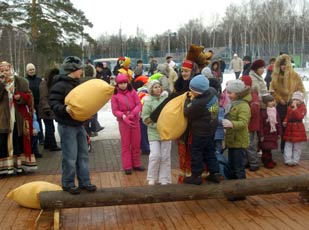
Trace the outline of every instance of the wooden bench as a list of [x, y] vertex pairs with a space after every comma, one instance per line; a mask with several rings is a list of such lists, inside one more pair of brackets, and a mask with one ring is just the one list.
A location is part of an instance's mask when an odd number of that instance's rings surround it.
[[244, 196], [296, 192], [300, 192], [301, 197], [304, 202], [308, 202], [309, 198], [309, 174], [293, 176], [281, 176], [273, 177], [223, 181], [219, 184], [210, 184], [206, 183], [201, 186], [184, 184], [176, 184], [161, 186], [120, 187], [100, 189], [93, 193], [83, 192], [78, 195], [72, 195], [66, 192], [60, 191], [41, 192], [39, 195], [41, 208], [44, 210], [54, 210], [54, 230], [59, 229], [59, 222], [60, 210], [66, 208], [74, 208], [93, 207], [106, 206], [123, 205], [168, 202], [194, 200], [213, 199], [231, 196], [246, 195]]

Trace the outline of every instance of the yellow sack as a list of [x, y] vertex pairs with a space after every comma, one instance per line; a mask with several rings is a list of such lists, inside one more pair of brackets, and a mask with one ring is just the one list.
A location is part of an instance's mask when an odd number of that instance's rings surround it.
[[183, 134], [187, 127], [187, 119], [184, 115], [184, 104], [187, 97], [187, 93], [185, 93], [173, 99], [166, 104], [162, 110], [159, 116], [157, 123], [157, 129], [160, 135], [161, 140], [173, 140], [178, 138]]
[[100, 79], [92, 79], [83, 83], [76, 87], [66, 96], [65, 101], [65, 105], [70, 105], [71, 109], [70, 115], [74, 119], [80, 121], [84, 121], [92, 117], [96, 113], [109, 101], [112, 96], [114, 92], [114, 87], [110, 85], [104, 81]]
[[40, 209], [40, 205], [39, 198], [38, 196], [40, 192], [45, 191], [55, 191], [62, 190], [62, 188], [58, 185], [43, 181], [37, 181], [33, 182], [27, 183], [16, 188], [11, 191], [7, 194], [7, 198], [8, 198], [15, 201], [16, 202], [20, 205], [27, 208]]

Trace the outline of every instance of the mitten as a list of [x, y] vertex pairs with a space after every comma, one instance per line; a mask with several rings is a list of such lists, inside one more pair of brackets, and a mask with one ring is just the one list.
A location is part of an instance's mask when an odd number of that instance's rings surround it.
[[222, 119], [222, 124], [224, 128], [233, 128], [233, 124], [230, 120], [226, 119]]

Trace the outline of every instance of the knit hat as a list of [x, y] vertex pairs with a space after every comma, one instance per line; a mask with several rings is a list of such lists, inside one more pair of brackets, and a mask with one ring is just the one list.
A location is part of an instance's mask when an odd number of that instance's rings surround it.
[[150, 95], [151, 95], [153, 90], [153, 86], [156, 84], [160, 84], [161, 85], [160, 81], [156, 80], [152, 80], [148, 82], [147, 85], [147, 90]]
[[234, 93], [239, 93], [243, 91], [244, 91], [245, 87], [245, 85], [243, 81], [239, 80], [231, 80], [228, 84], [226, 88], [227, 90], [228, 91]]
[[252, 63], [251, 68], [251, 70], [255, 71], [260, 68], [265, 67], [265, 63], [264, 60], [260, 59], [259, 59], [257, 60], [256, 60]]
[[243, 75], [240, 79], [244, 82], [245, 86], [247, 86], [251, 87], [252, 85], [252, 81], [251, 77], [247, 75]]
[[296, 99], [302, 102], [304, 101], [304, 94], [302, 92], [298, 91], [294, 92], [292, 96], [292, 100]]
[[238, 56], [235, 52], [233, 56], [236, 57]]
[[116, 82], [117, 84], [122, 83], [127, 83], [128, 81], [128, 77], [126, 75], [122, 74], [118, 74], [116, 78]]
[[192, 70], [193, 68], [193, 62], [189, 60], [184, 60], [181, 67], [183, 69], [187, 69]]
[[35, 64], [29, 63], [26, 65], [26, 71], [28, 71], [34, 69], [35, 70], [36, 69], [34, 65]]
[[274, 101], [274, 97], [270, 94], [269, 93], [262, 95], [262, 102], [267, 105], [268, 102]]
[[209, 89], [209, 80], [203, 75], [202, 74], [195, 76], [190, 82], [189, 87], [191, 90], [199, 94], [202, 94]]

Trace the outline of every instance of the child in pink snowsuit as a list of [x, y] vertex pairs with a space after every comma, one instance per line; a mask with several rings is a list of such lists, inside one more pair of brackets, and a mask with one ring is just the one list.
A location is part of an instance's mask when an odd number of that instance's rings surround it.
[[140, 114], [142, 106], [136, 92], [128, 81], [127, 75], [122, 74], [118, 74], [116, 78], [116, 82], [115, 91], [113, 96], [111, 100], [112, 111], [118, 122], [121, 139], [122, 159], [122, 165], [126, 175], [132, 174], [132, 169], [138, 171], [143, 171], [146, 169], [141, 165], [140, 156], [140, 123], [139, 125]]

